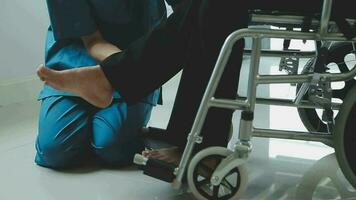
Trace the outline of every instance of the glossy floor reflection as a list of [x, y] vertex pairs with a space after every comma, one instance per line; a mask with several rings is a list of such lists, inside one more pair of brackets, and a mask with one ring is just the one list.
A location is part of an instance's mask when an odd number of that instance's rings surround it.
[[[106, 169], [95, 166], [90, 166], [67, 171], [56, 171], [36, 166], [33, 161], [35, 153], [34, 146], [34, 139], [36, 135], [37, 127], [38, 102], [33, 101], [9, 105], [0, 107], [0, 200], [76, 200], [80, 199], [91, 200], [185, 200], [193, 200], [192, 195], [187, 190], [175, 191], [169, 184], [144, 175], [134, 167], [130, 167], [122, 169]], [[304, 200], [313, 199], [318, 200], [351, 199], [356, 200], [356, 192], [347, 182], [339, 169], [333, 153], [333, 149], [322, 144], [310, 142], [254, 138], [254, 149], [246, 167], [249, 175], [247, 189], [242, 199], [247, 200]], [[289, 110], [279, 108], [259, 107], [256, 116], [256, 125], [261, 127], [272, 126], [272, 128], [284, 127], [301, 128], [301, 124], [295, 110]], [[151, 126], [162, 127], [166, 125], [173, 102], [175, 92], [178, 81], [177, 77], [165, 85], [165, 105], [156, 108], [152, 115]], [[239, 112], [234, 117], [235, 132], [238, 129]], [[268, 93], [269, 89], [278, 90], [278, 88], [265, 88], [261, 93]], [[284, 119], [287, 112], [288, 120]]]
[[[119, 199], [132, 200], [150, 199], [155, 200], [173, 200], [194, 199], [189, 193], [173, 190], [170, 185], [152, 178], [142, 175], [140, 171], [133, 167], [122, 169], [104, 169], [95, 166], [66, 171], [55, 171], [36, 166], [33, 161], [34, 152], [33, 143], [37, 125], [36, 114], [37, 102], [21, 104], [0, 108], [1, 119], [0, 124], [0, 200], [75, 200], [79, 199], [94, 200], [115, 200]], [[284, 151], [274, 150], [273, 156], [266, 159], [252, 156], [247, 165], [249, 176], [248, 187], [243, 199], [254, 200], [262, 200], [291, 199], [302, 200], [311, 199], [320, 200], [343, 199], [356, 199], [356, 192], [346, 181], [339, 169], [333, 153], [327, 154], [316, 160], [300, 158], [286, 155]], [[293, 150], [298, 152], [302, 148], [316, 144], [299, 144], [300, 149]], [[11, 112], [17, 113], [17, 117], [7, 114]], [[316, 145], [317, 148], [323, 149], [328, 147]]]
[[250, 178], [247, 191], [244, 199], [290, 199], [301, 200], [308, 199], [323, 200], [346, 199], [356, 199], [356, 191], [347, 181], [341, 171], [336, 161], [334, 153], [325, 156], [318, 160], [310, 160], [285, 156], [279, 156], [274, 158], [270, 158], [267, 163], [261, 163], [257, 160], [253, 160], [247, 165], [251, 167], [250, 174], [252, 178]]

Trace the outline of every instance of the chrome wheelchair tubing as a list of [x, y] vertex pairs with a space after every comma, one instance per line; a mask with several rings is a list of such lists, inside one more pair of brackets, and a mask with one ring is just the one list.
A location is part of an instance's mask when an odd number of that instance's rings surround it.
[[[323, 109], [323, 107], [322, 106], [311, 103], [309, 101], [303, 100], [299, 103], [301, 104], [296, 104], [292, 101], [294, 100], [285, 99], [269, 98], [256, 98], [256, 104], [267, 105], [283, 106], [292, 107], [306, 108], [315, 109]], [[330, 107], [334, 110], [339, 110], [341, 105], [341, 103], [332, 103]], [[243, 98], [239, 98], [237, 99], [241, 99]]]
[[[305, 17], [303, 16], [284, 15], [280, 15], [260, 14], [252, 14], [251, 16], [251, 20], [253, 25], [270, 25], [280, 27], [291, 26], [291, 25], [296, 28], [301, 28], [301, 23], [302, 25]], [[311, 22], [311, 29], [318, 29], [316, 28], [320, 26], [320, 20], [314, 18]], [[345, 19], [351, 24], [353, 24], [356, 20], [354, 19]], [[334, 21], [330, 21], [328, 25], [335, 27], [336, 23]]]
[[[195, 143], [201, 142], [200, 133], [209, 108], [215, 106], [225, 108], [224, 103], [227, 103], [226, 108], [236, 108], [248, 111], [254, 111], [256, 100], [256, 92], [258, 84], [289, 83], [301, 83], [310, 81], [313, 76], [312, 74], [300, 75], [258, 75], [259, 62], [261, 55], [261, 38], [274, 38], [328, 41], [347, 41], [342, 34], [336, 33], [323, 34], [317, 33], [307, 33], [292, 31], [286, 31], [262, 29], [241, 29], [230, 34], [225, 41], [219, 55], [214, 69], [205, 92], [190, 133], [188, 137], [186, 146], [179, 165], [174, 172], [176, 178], [173, 183], [173, 188], [180, 188], [185, 171], [190, 159]], [[233, 47], [237, 40], [245, 37], [253, 37], [253, 45], [247, 99], [243, 101], [236, 100], [232, 102], [213, 98], [213, 97], [225, 68]], [[300, 139], [314, 141], [331, 142], [331, 136], [315, 133], [315, 135], [302, 132], [261, 129], [255, 129], [250, 121], [241, 120], [242, 126], [244, 130], [240, 130], [240, 134], [239, 138], [242, 140], [248, 140], [253, 135], [263, 137], [274, 137], [290, 139]], [[322, 74], [325, 78], [329, 78], [332, 82], [350, 79], [356, 76], [356, 67], [346, 73], [334, 74]], [[323, 20], [327, 18], [328, 13], [324, 13]]]
[[[293, 102], [293, 100], [286, 99], [268, 98], [256, 98], [256, 104], [267, 105], [283, 106], [292, 107], [306, 108], [315, 109], [323, 109], [323, 107], [319, 105], [314, 104], [304, 100], [299, 103], [298, 105]], [[243, 98], [239, 97], [235, 100], [225, 99], [217, 99], [213, 97], [212, 97], [210, 101], [208, 103], [209, 107], [213, 107], [230, 109], [237, 110], [246, 110], [250, 105], [246, 100], [246, 98]], [[340, 109], [341, 103], [332, 103], [330, 107], [334, 110], [338, 110]]]
[[[247, 89], [247, 95], [246, 100], [247, 102], [250, 106], [245, 109], [244, 110], [244, 111], [253, 115], [255, 109], [257, 92], [257, 86], [258, 84], [257, 79], [259, 71], [261, 54], [261, 42], [262, 38], [258, 37], [252, 37], [252, 52], [250, 66], [249, 71], [249, 75]], [[240, 122], [239, 135], [239, 139], [241, 144], [241, 146], [236, 148], [242, 148], [242, 150], [244, 146], [250, 146], [250, 141], [252, 136], [251, 132], [253, 128], [253, 116], [252, 119], [245, 119], [241, 116]], [[250, 152], [246, 151], [244, 152], [240, 152], [242, 153], [241, 157], [247, 157], [247, 155], [243, 155], [243, 154], [247, 154]]]
[[[224, 43], [221, 51], [220, 52], [216, 63], [211, 77], [208, 84], [207, 89], [204, 94], [202, 101], [200, 105], [196, 116], [191, 130], [189, 135], [187, 139], [187, 143], [185, 148], [179, 165], [176, 169], [174, 173], [176, 176], [176, 178], [172, 184], [173, 188], [177, 189], [181, 187], [182, 182], [184, 174], [185, 174], [185, 170], [189, 162], [195, 144], [199, 139], [201, 130], [207, 114], [209, 107], [209, 103], [213, 97], [226, 65], [231, 53], [232, 48], [236, 41], [242, 37], [237, 34], [237, 35], [230, 34]], [[244, 102], [240, 102], [242, 107], [247, 104]], [[235, 103], [239, 105], [239, 102]]]
[[246, 29], [241, 29], [234, 32], [230, 34], [229, 38], [228, 36], [230, 42], [233, 42], [245, 37], [250, 37], [271, 38], [291, 39], [310, 40], [315, 40], [322, 41], [320, 40], [334, 41], [353, 42], [346, 39], [342, 33], [330, 33], [324, 36], [322, 36], [318, 33], [303, 32], [297, 31], [275, 30], [268, 29], [264, 28], [244, 28]]
[[[253, 24], [264, 25], [281, 26], [281, 27], [293, 25], [293, 26], [300, 26], [300, 28], [302, 23], [303, 25], [304, 16], [281, 15], [279, 15], [276, 17], [275, 15], [263, 14], [252, 14], [251, 17], [251, 22], [252, 20]], [[320, 21], [315, 19], [313, 21], [312, 19], [311, 27], [315, 28], [316, 27], [320, 25]], [[336, 25], [336, 23], [335, 22], [331, 22], [331, 25]]]
[[326, 35], [328, 32], [328, 28], [331, 15], [332, 9], [332, 0], [324, 0], [322, 12], [320, 26], [320, 35]]
[[[311, 58], [315, 56], [315, 51], [306, 51], [304, 52], [292, 50], [285, 51], [269, 50], [261, 50], [261, 56], [266, 57], [287, 57], [304, 58]], [[250, 56], [252, 51], [253, 50], [247, 49], [243, 51], [245, 56]]]
[[252, 132], [252, 136], [257, 137], [275, 138], [282, 139], [305, 140], [303, 141], [315, 141], [324, 143], [331, 144], [333, 143], [332, 138], [333, 136], [329, 134], [317, 132], [309, 132], [289, 131], [281, 130], [269, 129], [253, 128]]
[[[251, 23], [253, 24], [264, 25], [272, 25], [284, 27], [285, 26], [301, 27], [303, 23], [305, 18], [304, 16], [288, 15], [282, 14], [284, 15], [260, 14], [252, 14], [251, 17]], [[334, 27], [337, 25], [334, 21], [330, 21], [330, 19], [332, 11], [332, 4], [333, 4], [332, 0], [324, 0], [323, 7], [320, 20], [314, 18], [311, 22], [311, 29], [315, 29], [320, 26], [320, 30], [319, 30], [321, 35], [325, 35], [328, 31], [328, 26], [330, 25]], [[346, 19], [350, 24], [354, 24], [355, 20], [356, 19]]]
[[247, 101], [240, 99], [242, 100], [238, 100], [220, 99], [215, 99], [213, 96], [209, 102], [208, 101], [208, 105], [209, 107], [226, 108], [236, 110], [244, 110], [251, 106], [250, 105]]
[[[256, 98], [256, 104], [267, 105], [283, 106], [292, 107], [306, 108], [315, 109], [323, 109], [323, 107], [322, 106], [311, 103], [309, 101], [303, 100], [298, 104], [295, 104], [293, 100], [288, 99], [266, 98]], [[208, 102], [208, 106], [211, 107], [223, 108], [237, 110], [247, 110], [247, 109], [250, 105], [250, 103], [245, 99], [247, 98], [239, 97], [235, 100], [227, 99], [217, 99], [213, 97], [212, 97], [210, 101]], [[334, 110], [339, 110], [341, 105], [341, 103], [331, 103], [331, 108]]]
[[261, 42], [262, 38], [258, 37], [251, 37], [253, 38], [252, 45], [252, 52], [249, 75], [247, 90], [247, 101], [250, 105], [246, 111], [254, 112], [256, 101], [257, 86], [258, 84], [256, 77], [258, 77], [259, 68], [260, 64], [261, 52]]

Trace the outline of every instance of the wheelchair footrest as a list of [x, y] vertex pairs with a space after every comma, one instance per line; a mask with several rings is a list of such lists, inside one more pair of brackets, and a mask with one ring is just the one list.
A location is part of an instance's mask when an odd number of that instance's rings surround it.
[[149, 158], [147, 158], [139, 154], [136, 154], [134, 159], [134, 163], [142, 166], [143, 172], [144, 174], [161, 180], [167, 182], [172, 183], [175, 178], [174, 172], [176, 167], [174, 164], [167, 163], [163, 161], [155, 159]]

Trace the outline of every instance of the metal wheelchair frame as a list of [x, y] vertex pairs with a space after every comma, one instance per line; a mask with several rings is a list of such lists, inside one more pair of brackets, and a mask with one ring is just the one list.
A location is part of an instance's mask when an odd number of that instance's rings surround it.
[[[178, 189], [182, 186], [182, 181], [191, 158], [195, 143], [201, 143], [203, 139], [200, 135], [209, 107], [215, 107], [236, 110], [241, 110], [250, 117], [240, 119], [239, 141], [235, 146], [234, 153], [223, 159], [214, 172], [210, 180], [213, 185], [219, 185], [223, 177], [234, 168], [243, 164], [247, 159], [252, 149], [250, 141], [252, 137], [262, 137], [314, 141], [326, 143], [332, 146], [333, 142], [333, 135], [317, 132], [305, 132], [255, 128], [253, 125], [253, 115], [256, 104], [274, 105], [305, 108], [321, 108], [321, 107], [307, 101], [302, 101], [297, 104], [291, 100], [268, 98], [256, 98], [257, 86], [261, 84], [301, 83], [306, 83], [310, 82], [315, 78], [315, 74], [284, 75], [261, 75], [258, 73], [261, 56], [286, 56], [291, 55], [302, 58], [309, 58], [315, 56], [314, 52], [295, 52], [273, 51], [261, 51], [261, 42], [262, 38], [271, 38], [294, 39], [322, 41], [333, 41], [356, 42], [356, 40], [348, 40], [340, 33], [329, 33], [328, 30], [330, 20], [332, 7], [332, 0], [324, 0], [324, 3], [320, 21], [313, 21], [313, 24], [320, 24], [320, 28], [318, 32], [312, 33], [282, 30], [272, 30], [264, 28], [249, 28], [238, 30], [230, 34], [226, 40], [222, 48], [196, 117], [190, 133], [187, 139], [188, 140], [179, 165], [174, 171], [175, 179], [172, 184], [174, 188]], [[253, 41], [252, 46], [252, 50], [245, 53], [251, 54], [251, 59], [247, 92], [246, 98], [239, 98], [235, 100], [221, 99], [214, 98], [214, 94], [216, 90], [232, 50], [232, 48], [236, 41], [246, 37], [251, 37]], [[252, 18], [253, 21], [269, 24], [279, 23], [292, 24], [301, 24], [302, 18], [295, 16], [278, 16], [278, 18], [271, 16], [264, 16], [254, 15]], [[347, 73], [330, 74], [326, 73], [317, 74], [319, 79], [331, 82], [343, 81], [353, 79], [356, 75], [356, 66]], [[334, 103], [330, 106], [336, 110], [340, 108], [340, 104]]]

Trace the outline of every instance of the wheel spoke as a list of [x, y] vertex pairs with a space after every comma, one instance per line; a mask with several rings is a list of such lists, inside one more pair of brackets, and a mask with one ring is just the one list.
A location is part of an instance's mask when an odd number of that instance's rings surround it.
[[225, 179], [220, 183], [224, 186], [224, 187], [230, 190], [230, 192], [233, 191], [234, 187], [230, 182]]
[[340, 71], [340, 72], [345, 73], [345, 72], [349, 72], [349, 68], [347, 66], [345, 62], [341, 62], [343, 63], [338, 63], [338, 67]]
[[350, 90], [356, 83], [356, 80], [354, 79], [348, 81], [346, 81], [345, 84], [344, 90], [345, 88], [346, 92]]
[[219, 186], [213, 186], [213, 197], [214, 199], [218, 199], [219, 191]]
[[343, 100], [346, 96], [349, 90], [355, 85], [356, 85], [356, 80], [348, 80], [350, 81], [346, 81], [345, 84], [344, 88], [337, 90], [333, 90], [332, 93], [333, 98], [338, 98]]
[[208, 179], [204, 179], [202, 180], [197, 182], [197, 186], [200, 187], [209, 183], [211, 181]]
[[[234, 198], [239, 193], [240, 179], [241, 179], [240, 174], [239, 168], [237, 167], [229, 171], [229, 173], [222, 178], [220, 183], [216, 186], [210, 183], [212, 174], [215, 170], [215, 169], [224, 158], [229, 155], [230, 151], [222, 147], [215, 147], [204, 150], [202, 150], [207, 152], [200, 152], [205, 156], [198, 156], [193, 158], [190, 164], [188, 171], [188, 184], [191, 189], [192, 193], [195, 197], [201, 197], [204, 199], [225, 200]], [[209, 177], [205, 176], [208, 172], [211, 173]], [[207, 154], [210, 153], [211, 155]]]
[[333, 90], [332, 92], [332, 96], [333, 98], [344, 99], [346, 95], [346, 93], [344, 89], [345, 88], [338, 90]]
[[204, 173], [204, 175], [207, 175], [207, 173], [210, 177], [213, 172], [215, 170], [210, 167], [202, 163], [203, 164], [200, 164], [201, 169]]
[[232, 170], [224, 177], [227, 177], [235, 173], [237, 173], [237, 177], [238, 176], [238, 172], [236, 170]]
[[[355, 53], [352, 46], [348, 43], [337, 43], [332, 45], [329, 49], [328, 59], [326, 63], [328, 64], [325, 72], [336, 73], [336, 71], [343, 73], [351, 72], [349, 67], [351, 63], [352, 66], [355, 59], [353, 58], [349, 60], [347, 56], [351, 53]], [[298, 108], [298, 112], [305, 127], [310, 131], [323, 132], [327, 131], [327, 127], [326, 125], [319, 116], [315, 109]], [[336, 89], [332, 88], [332, 98], [337, 98], [343, 100], [347, 97], [346, 96], [354, 85], [356, 85], [356, 79], [352, 79], [347, 81], [343, 81], [345, 84], [344, 88], [340, 89]], [[312, 73], [313, 65], [308, 65], [308, 63], [315, 63], [311, 59], [304, 67], [301, 73], [303, 74]], [[309, 97], [308, 93], [302, 97], [306, 101]], [[297, 91], [300, 91], [301, 84], [298, 84]], [[345, 63], [345, 59], [347, 60]]]

